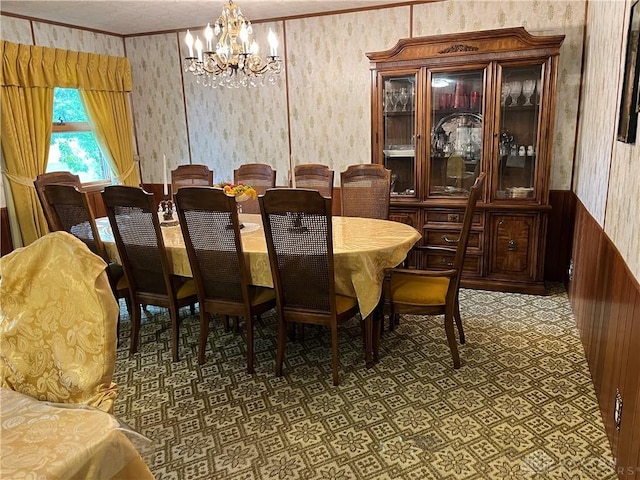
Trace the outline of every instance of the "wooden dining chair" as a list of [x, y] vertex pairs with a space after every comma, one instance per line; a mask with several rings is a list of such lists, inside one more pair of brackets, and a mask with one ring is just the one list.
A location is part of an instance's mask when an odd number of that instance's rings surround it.
[[334, 172], [328, 166], [321, 164], [301, 164], [295, 166], [294, 172], [296, 185], [296, 188], [313, 189], [318, 190], [323, 197], [332, 197], [333, 192]]
[[213, 186], [213, 171], [209, 169], [207, 165], [197, 164], [189, 164], [187, 165], [180, 165], [175, 169], [171, 171], [171, 193], [174, 194], [182, 187], [187, 186], [195, 186], [199, 185], [204, 186]]
[[93, 211], [86, 193], [79, 190], [77, 186], [51, 183], [40, 187], [44, 199], [43, 208], [47, 214], [47, 220], [51, 231], [66, 231], [82, 241], [89, 249], [93, 253], [101, 257], [107, 264], [107, 274], [115, 299], [123, 298], [127, 304], [127, 309], [131, 312], [128, 284], [121, 265], [110, 260], [98, 232]]
[[172, 327], [172, 354], [174, 362], [179, 359], [179, 308], [197, 303], [196, 287], [193, 279], [171, 274], [171, 266], [165, 248], [161, 229], [153, 195], [137, 187], [125, 186], [107, 186], [103, 192], [102, 196], [118, 251], [129, 286], [132, 308], [131, 353], [136, 353], [138, 344], [141, 318], [141, 305], [153, 305], [168, 308]]
[[[270, 189], [259, 199], [273, 281], [276, 292], [278, 319], [278, 341], [276, 363], [276, 375], [281, 377], [286, 348], [287, 334], [290, 324], [319, 324], [327, 327], [331, 330], [333, 384], [338, 386], [338, 325], [357, 315], [359, 311], [357, 299], [337, 294], [335, 288], [331, 204], [331, 198], [322, 197], [318, 191], [298, 189]], [[371, 315], [365, 321], [364, 336], [365, 352], [370, 352], [371, 326]]]
[[55, 231], [49, 221], [53, 216], [51, 212], [44, 196], [44, 186], [51, 184], [60, 184], [76, 186], [76, 187], [81, 188], [81, 182], [79, 176], [67, 171], [59, 171], [55, 172], [44, 173], [37, 176], [34, 185], [46, 220], [50, 231]]
[[389, 215], [391, 176], [391, 172], [382, 165], [378, 164], [360, 164], [349, 166], [346, 171], [341, 172], [341, 183], [340, 188], [342, 205], [342, 216], [348, 216], [383, 219], [388, 219]]
[[[263, 195], [267, 189], [275, 187], [276, 181], [276, 172], [269, 164], [252, 163], [241, 165], [238, 169], [234, 170], [234, 184], [243, 183], [252, 186], [256, 191], [258, 195]], [[256, 214], [260, 213], [260, 206], [257, 199], [251, 199], [241, 203], [243, 213], [249, 213]]]
[[388, 307], [391, 328], [397, 322], [396, 316], [400, 314], [427, 315], [444, 315], [444, 326], [455, 369], [460, 368], [460, 360], [454, 330], [454, 319], [456, 323], [461, 344], [465, 344], [465, 339], [459, 306], [459, 286], [470, 232], [477, 201], [481, 194], [486, 173], [482, 173], [476, 180], [470, 190], [460, 234], [457, 239], [450, 239], [457, 243], [455, 249], [430, 247], [441, 253], [452, 255], [454, 260], [450, 269], [436, 271], [401, 268], [389, 269], [390, 277], [385, 288], [385, 303]]
[[235, 199], [225, 194], [222, 190], [202, 187], [182, 187], [175, 196], [178, 214], [200, 305], [200, 329], [198, 359], [199, 364], [204, 364], [209, 327], [209, 317], [213, 314], [238, 317], [244, 317], [246, 329], [247, 357], [247, 371], [254, 374], [253, 333], [253, 321], [255, 317], [275, 308], [275, 291], [271, 288], [250, 285], [250, 279], [242, 247], [240, 224]]

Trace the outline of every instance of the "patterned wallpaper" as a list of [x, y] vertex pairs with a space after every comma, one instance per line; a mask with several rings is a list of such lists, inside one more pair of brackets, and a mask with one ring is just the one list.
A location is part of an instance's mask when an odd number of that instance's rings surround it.
[[489, 1], [449, 0], [451, 1], [423, 4], [414, 6], [414, 21], [413, 36], [420, 36], [523, 26], [530, 34], [547, 35], [565, 34], [565, 39], [561, 48], [560, 58], [553, 152], [550, 189], [567, 190], [571, 188], [571, 179], [575, 134], [577, 119], [585, 4], [584, 0], [559, 0], [555, 1], [537, 0], [501, 0]]
[[163, 183], [163, 155], [167, 158], [167, 178], [170, 178], [170, 170], [181, 164], [189, 163], [189, 155], [184, 103], [183, 99], [180, 61], [178, 55], [178, 36], [173, 33], [127, 38], [126, 43], [127, 55], [131, 62], [133, 83], [132, 102], [133, 114], [136, 127], [139, 154], [142, 173], [142, 181], [148, 183]]
[[[640, 205], [640, 176], [638, 172], [640, 168], [640, 127], [638, 127], [635, 144], [627, 144], [613, 140], [609, 185], [606, 206], [604, 229], [618, 249], [636, 279], [640, 282], [640, 230], [638, 226], [638, 205]], [[632, 1], [628, 0], [615, 8], [607, 7], [605, 12], [589, 13], [589, 28], [615, 27], [611, 32], [627, 32], [621, 25], [626, 25], [626, 20], [629, 16]], [[622, 83], [622, 74], [619, 80], [618, 88], [606, 90], [610, 93], [602, 101], [610, 100], [610, 105], [617, 106]], [[596, 62], [589, 62], [586, 72], [588, 76], [601, 72], [604, 59], [598, 57]], [[609, 116], [604, 118], [612, 128], [617, 125], [618, 114], [617, 109], [612, 112], [608, 108], [604, 110]], [[623, 71], [626, 44], [620, 39], [619, 71]], [[600, 200], [606, 190], [595, 191], [590, 190], [578, 193], [582, 201], [583, 195], [597, 195]], [[608, 43], [614, 43], [620, 38], [616, 34], [608, 39]], [[585, 137], [589, 138], [588, 131], [585, 127]], [[615, 72], [615, 61], [613, 67]], [[591, 159], [597, 161], [602, 159]], [[607, 49], [606, 54], [610, 53]]]
[[286, 22], [287, 36], [287, 50], [291, 127], [291, 145], [294, 163], [320, 163], [329, 165], [335, 170], [334, 181], [338, 186], [341, 172], [352, 164], [371, 162], [371, 98], [369, 61], [364, 53], [390, 48], [401, 38], [409, 35], [409, 7], [395, 8], [292, 20]]
[[13, 17], [2, 15], [0, 15], [0, 35], [2, 40], [29, 45], [33, 45], [33, 40], [31, 32], [30, 21]]
[[612, 76], [611, 72], [618, 72], [620, 68], [621, 46], [623, 35], [622, 23], [624, 18], [625, 2], [589, 2], [587, 34], [585, 48], [588, 53], [585, 63], [581, 111], [582, 115], [577, 149], [574, 186], [574, 191], [591, 214], [600, 225], [604, 225], [611, 154], [615, 141], [617, 117], [618, 78]]
[[[287, 130], [287, 112], [285, 78], [282, 74], [274, 85], [235, 89], [206, 87], [197, 83], [193, 75], [184, 73], [184, 83], [192, 163], [206, 164], [213, 170], [215, 182], [233, 180], [233, 170], [243, 163], [268, 163], [276, 170], [276, 182], [280, 185], [286, 185], [289, 154]], [[262, 55], [269, 54], [267, 36], [271, 28], [279, 40], [278, 55], [284, 56], [282, 22], [272, 23], [257, 23], [253, 25], [253, 38], [258, 44]], [[179, 37], [182, 58], [189, 53], [184, 40], [185, 32], [180, 32]], [[202, 31], [193, 31], [193, 35], [202, 37]]]
[[81, 30], [43, 23], [34, 22], [34, 28], [36, 43], [38, 45], [69, 50], [80, 51], [118, 56], [125, 56], [124, 45], [122, 38], [105, 34]]

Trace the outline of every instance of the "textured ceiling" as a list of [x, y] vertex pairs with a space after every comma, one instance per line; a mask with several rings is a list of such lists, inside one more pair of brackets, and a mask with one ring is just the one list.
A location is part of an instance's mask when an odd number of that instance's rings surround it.
[[[222, 0], [213, 1], [165, 0], [146, 1], [130, 0], [62, 1], [54, 0], [42, 1], [22, 0], [18, 1], [2, 0], [0, 4], [0, 11], [32, 18], [121, 35], [131, 35], [154, 32], [181, 30], [188, 28], [199, 28], [216, 19], [226, 2]], [[415, 2], [384, 0], [329, 1], [307, 0], [236, 0], [244, 14], [253, 22], [260, 20], [281, 18], [386, 5], [394, 5], [424, 2]]]

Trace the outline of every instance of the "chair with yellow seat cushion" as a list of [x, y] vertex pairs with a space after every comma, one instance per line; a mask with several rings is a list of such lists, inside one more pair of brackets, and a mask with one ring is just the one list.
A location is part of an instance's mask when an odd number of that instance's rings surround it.
[[115, 366], [116, 344], [116, 327], [119, 309], [113, 296], [105, 270], [106, 264], [100, 257], [92, 253], [83, 242], [67, 232], [59, 231], [44, 236], [26, 247], [18, 249], [0, 259], [1, 274], [0, 293], [2, 299], [0, 310], [0, 387], [11, 389], [41, 400], [59, 403], [82, 404], [93, 406], [110, 413], [117, 394], [117, 387], [112, 381]]
[[141, 318], [141, 305], [155, 305], [169, 309], [172, 328], [172, 354], [174, 362], [179, 359], [179, 308], [197, 303], [196, 287], [193, 279], [172, 274], [171, 267], [167, 254], [153, 196], [140, 188], [127, 186], [107, 186], [103, 192], [102, 196], [114, 237], [119, 255], [129, 286], [132, 307], [131, 352], [135, 353], [137, 349]]
[[433, 315], [444, 315], [444, 325], [455, 368], [460, 368], [460, 360], [453, 325], [455, 319], [461, 343], [466, 343], [460, 314], [458, 294], [461, 275], [477, 199], [481, 196], [485, 176], [483, 172], [476, 180], [470, 190], [461, 230], [455, 250], [449, 249], [437, 249], [443, 252], [454, 256], [453, 264], [450, 270], [434, 271], [400, 268], [391, 269], [388, 283], [385, 287], [385, 302], [389, 307], [391, 326], [396, 320], [397, 315], [402, 314]]
[[[317, 190], [294, 189], [271, 189], [259, 198], [273, 281], [276, 292], [278, 319], [278, 344], [276, 362], [276, 375], [281, 376], [285, 354], [287, 335], [290, 324], [319, 324], [330, 328], [332, 341], [332, 368], [334, 385], [338, 385], [338, 325], [355, 316], [360, 310], [356, 299], [336, 294], [335, 285], [332, 228], [332, 200], [321, 196]], [[365, 319], [364, 338], [365, 353], [370, 351], [371, 329], [371, 315]]]
[[235, 198], [228, 196], [220, 189], [201, 187], [183, 187], [174, 195], [181, 227], [190, 264], [197, 290], [200, 307], [200, 330], [198, 360], [199, 364], [204, 364], [209, 325], [209, 315], [215, 314], [245, 318], [247, 350], [247, 369], [249, 373], [254, 373], [253, 336], [253, 318], [275, 307], [275, 293], [273, 289], [251, 285], [242, 247], [240, 223]]

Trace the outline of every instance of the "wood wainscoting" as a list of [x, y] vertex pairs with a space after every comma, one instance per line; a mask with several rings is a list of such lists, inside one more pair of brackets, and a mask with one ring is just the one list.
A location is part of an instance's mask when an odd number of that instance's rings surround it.
[[617, 249], [600, 226], [577, 199], [576, 206], [575, 234], [572, 251], [574, 266], [573, 274], [569, 282], [568, 292], [588, 362], [605, 427], [617, 465], [618, 478], [640, 480], [640, 285], [629, 270]]

